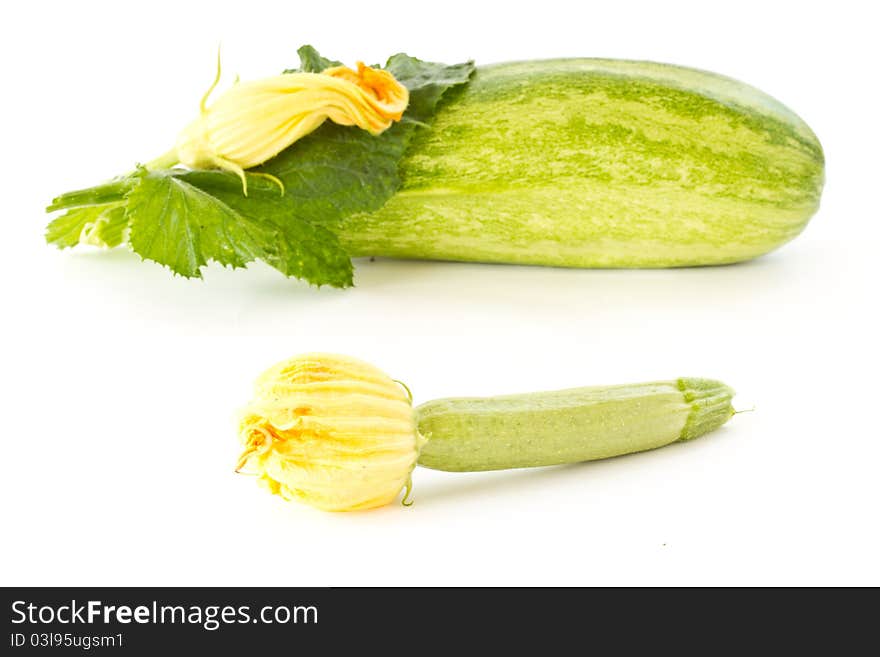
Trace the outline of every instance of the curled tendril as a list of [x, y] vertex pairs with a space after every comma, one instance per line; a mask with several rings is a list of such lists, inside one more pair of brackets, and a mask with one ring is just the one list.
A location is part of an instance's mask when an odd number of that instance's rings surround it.
[[393, 379], [393, 381], [402, 387], [405, 391], [407, 395], [410, 405], [413, 401], [413, 396], [411, 391], [409, 387], [403, 382], [399, 380]]
[[411, 474], [407, 480], [404, 491], [404, 495], [402, 499], [401, 504], [406, 507], [412, 506], [414, 502], [410, 497], [411, 496], [413, 487]]

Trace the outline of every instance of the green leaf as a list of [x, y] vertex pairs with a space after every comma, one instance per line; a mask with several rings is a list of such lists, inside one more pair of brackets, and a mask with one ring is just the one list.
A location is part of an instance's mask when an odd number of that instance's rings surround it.
[[48, 225], [45, 236], [47, 243], [52, 244], [61, 249], [73, 247], [81, 243], [91, 243], [97, 246], [112, 247], [122, 242], [122, 234], [127, 224], [124, 205], [119, 203], [74, 208], [56, 218]]
[[241, 216], [242, 220], [272, 231], [272, 239], [261, 244], [260, 258], [286, 275], [304, 279], [318, 286], [327, 284], [336, 287], [350, 287], [353, 283], [353, 268], [349, 257], [334, 233], [299, 217], [294, 203], [272, 182], [257, 176], [248, 176], [248, 197], [243, 196], [241, 182], [237, 176], [217, 171], [194, 171], [180, 175], [182, 180], [211, 195]]
[[475, 64], [471, 61], [455, 65], [427, 62], [399, 53], [389, 58], [385, 68], [410, 91], [410, 101], [405, 116], [424, 122], [431, 118], [441, 97], [450, 89], [467, 82], [475, 70]]
[[327, 59], [323, 57], [310, 45], [304, 45], [299, 48], [297, 52], [301, 61], [300, 69], [288, 69], [283, 73], [306, 72], [310, 72], [319, 73], [328, 68], [342, 65], [342, 62]]
[[350, 260], [332, 233], [286, 216], [290, 206], [281, 196], [277, 186], [258, 177], [249, 178], [250, 195], [244, 198], [238, 178], [220, 172], [172, 170], [142, 173], [138, 184], [128, 196], [127, 214], [130, 225], [129, 241], [133, 250], [144, 258], [166, 265], [174, 272], [186, 277], [201, 277], [201, 268], [211, 260], [226, 266], [241, 267], [256, 259], [261, 259], [288, 276], [297, 276], [317, 285], [328, 284], [340, 287], [352, 285], [352, 270]]
[[91, 243], [108, 248], [113, 248], [120, 245], [124, 240], [129, 223], [125, 205], [121, 204], [104, 210], [90, 231], [86, 239]]
[[390, 198], [399, 186], [397, 166], [406, 144], [411, 126], [398, 130], [399, 123], [377, 138], [358, 128], [346, 127], [327, 122], [313, 133], [293, 145], [254, 171], [270, 174], [280, 179], [285, 187], [285, 194], [291, 203], [291, 210], [296, 216], [313, 221], [333, 220], [357, 212], [377, 210]]
[[141, 174], [139, 184], [129, 193], [127, 209], [130, 225], [130, 243], [134, 251], [143, 257], [167, 266], [174, 272], [185, 277], [201, 277], [201, 268], [211, 259], [232, 267], [241, 267], [256, 257], [257, 249], [253, 235], [241, 224], [239, 215], [216, 199], [173, 175], [163, 172], [150, 172]]
[[91, 206], [82, 208], [74, 208], [55, 218], [48, 224], [45, 235], [47, 243], [52, 244], [61, 249], [74, 247], [80, 243], [80, 239], [87, 225], [95, 223], [105, 210], [104, 206]]

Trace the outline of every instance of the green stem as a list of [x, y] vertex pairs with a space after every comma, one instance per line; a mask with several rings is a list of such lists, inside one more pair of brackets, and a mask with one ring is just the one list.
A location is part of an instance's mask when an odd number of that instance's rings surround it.
[[[137, 171], [132, 171], [124, 176], [119, 177], [109, 182], [89, 188], [68, 192], [53, 199], [45, 211], [50, 212], [78, 207], [116, 203], [122, 202], [135, 183], [133, 176]], [[175, 148], [154, 159], [145, 166], [148, 170], [165, 169], [170, 168], [179, 162]]]
[[160, 156], [152, 160], [145, 165], [146, 169], [150, 170], [169, 169], [179, 163], [179, 160], [176, 148], [173, 148]]
[[92, 205], [100, 205], [121, 202], [134, 184], [132, 180], [127, 178], [120, 178], [107, 183], [86, 189], [71, 191], [54, 198], [51, 203], [46, 209], [47, 212]]
[[671, 381], [604, 387], [596, 387], [486, 398], [462, 398], [431, 401], [417, 408], [419, 432], [428, 440], [421, 450], [419, 464], [429, 468], [451, 471], [478, 471], [553, 465], [593, 460], [656, 448], [681, 440], [690, 440], [720, 427], [734, 414], [731, 404], [734, 391], [722, 383], [708, 379], [682, 378]]

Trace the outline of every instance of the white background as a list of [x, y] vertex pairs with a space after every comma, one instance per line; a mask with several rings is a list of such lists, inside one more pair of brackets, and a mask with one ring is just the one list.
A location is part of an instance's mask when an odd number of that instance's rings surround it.
[[[865, 3], [741, 2], [715, 9], [713, 3], [508, 3], [484, 10], [477, 2], [416, 3], [152, 2], [18, 3], [6, 9], [0, 30], [2, 213], [2, 442], [0, 580], [3, 585], [879, 584], [878, 471], [877, 244], [880, 237], [876, 18]], [[99, 182], [167, 150], [212, 78], [216, 46], [221, 40], [227, 80], [268, 75], [296, 63], [295, 48], [305, 41], [346, 62], [382, 60], [395, 51], [451, 63], [474, 57], [478, 63], [560, 56], [600, 56], [658, 60], [710, 69], [750, 82], [797, 110], [821, 138], [828, 161], [823, 207], [800, 238], [767, 257], [740, 266], [669, 271], [599, 271], [391, 261], [357, 262], [356, 289], [317, 291], [261, 265], [235, 272], [210, 267], [203, 282], [183, 280], [124, 251], [57, 251], [43, 243], [44, 207], [55, 193]], [[327, 514], [269, 496], [249, 478], [232, 474], [238, 448], [232, 419], [261, 369], [297, 352], [335, 350], [371, 361], [411, 386], [418, 402], [441, 396], [491, 394], [695, 375], [722, 379], [739, 390], [738, 408], [757, 407], [699, 441], [611, 461], [542, 470], [459, 475], [416, 470], [414, 504], [355, 514]]]

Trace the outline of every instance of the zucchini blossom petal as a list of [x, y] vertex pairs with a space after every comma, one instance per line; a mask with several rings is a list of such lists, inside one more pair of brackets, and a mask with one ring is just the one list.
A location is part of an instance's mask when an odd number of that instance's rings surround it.
[[403, 386], [372, 365], [348, 357], [328, 354], [306, 354], [282, 362], [264, 372], [256, 381], [253, 399], [241, 413], [239, 435], [244, 448], [238, 467], [255, 473], [269, 490], [289, 500], [299, 500], [324, 510], [343, 511], [367, 509], [388, 504], [405, 488], [411, 488], [411, 474], [424, 441], [417, 431], [415, 415], [408, 392]]
[[409, 101], [409, 91], [387, 71], [370, 68], [359, 61], [356, 71], [343, 66], [330, 68], [321, 73], [289, 73], [253, 81], [236, 83], [207, 107], [206, 102], [220, 75], [202, 101], [200, 115], [180, 133], [173, 151], [147, 166], [153, 168], [179, 162], [192, 168], [217, 168], [233, 171], [241, 177], [246, 190], [244, 170], [260, 165], [316, 129], [328, 119], [340, 125], [356, 126], [376, 136], [401, 119]]

